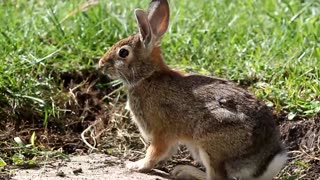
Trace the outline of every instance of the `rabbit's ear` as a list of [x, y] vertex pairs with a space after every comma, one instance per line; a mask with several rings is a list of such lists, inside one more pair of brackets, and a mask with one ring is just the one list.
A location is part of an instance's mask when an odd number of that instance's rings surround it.
[[149, 23], [150, 23], [153, 34], [155, 35], [157, 39], [161, 37], [166, 31], [168, 27], [169, 21], [169, 6], [167, 0], [152, 0], [149, 6], [148, 15]]
[[144, 44], [146, 48], [151, 41], [152, 37], [151, 27], [149, 22], [148, 19], [146, 12], [140, 9], [136, 9], [135, 12], [136, 19], [138, 24], [140, 37], [141, 40]]

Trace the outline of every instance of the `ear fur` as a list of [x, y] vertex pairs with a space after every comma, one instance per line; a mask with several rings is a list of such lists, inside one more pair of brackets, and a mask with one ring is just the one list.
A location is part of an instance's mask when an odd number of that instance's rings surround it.
[[143, 42], [145, 46], [146, 48], [151, 41], [152, 39], [152, 32], [151, 28], [147, 15], [145, 11], [140, 9], [136, 9], [135, 12], [135, 14], [138, 25], [140, 37], [141, 42]]
[[166, 31], [168, 27], [169, 21], [169, 17], [170, 13], [169, 10], [169, 6], [167, 0], [152, 0], [149, 6], [148, 12], [147, 14], [144, 10], [138, 9], [135, 10], [135, 14], [138, 25], [140, 38], [143, 43], [145, 47], [149, 47], [150, 45], [154, 45], [161, 37]]
[[155, 35], [157, 39], [161, 37], [166, 31], [168, 27], [169, 23], [169, 18], [170, 14], [169, 7], [167, 0], [152, 0], [149, 6], [148, 13], [148, 17], [153, 34]]

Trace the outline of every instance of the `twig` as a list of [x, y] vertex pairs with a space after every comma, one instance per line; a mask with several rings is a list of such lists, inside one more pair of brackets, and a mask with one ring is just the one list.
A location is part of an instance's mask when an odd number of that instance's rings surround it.
[[311, 158], [312, 159], [320, 161], [320, 158], [317, 157], [309, 154], [310, 153], [306, 152], [304, 148], [301, 148], [301, 150], [303, 153], [304, 154]]
[[84, 135], [86, 132], [90, 131], [90, 129], [96, 124], [93, 124], [91, 125], [84, 130], [81, 134], [81, 138], [84, 143], [90, 148], [93, 150], [97, 150], [98, 149], [94, 147], [89, 143], [88, 143]]

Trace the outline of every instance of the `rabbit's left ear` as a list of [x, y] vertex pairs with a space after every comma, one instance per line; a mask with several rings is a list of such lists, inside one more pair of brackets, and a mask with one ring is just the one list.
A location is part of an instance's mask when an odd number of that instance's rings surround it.
[[170, 13], [169, 10], [169, 6], [167, 0], [152, 0], [149, 6], [148, 13], [148, 19], [153, 33], [156, 37], [156, 39], [159, 39], [166, 31], [168, 27], [169, 21], [169, 17]]
[[169, 6], [167, 0], [152, 0], [149, 6], [148, 14], [144, 11], [140, 9], [136, 9], [135, 12], [136, 19], [138, 23], [140, 39], [144, 44], [145, 47], [152, 47], [160, 38], [166, 31], [168, 27], [169, 21]]
[[152, 39], [152, 32], [150, 24], [148, 20], [148, 18], [146, 12], [140, 9], [136, 9], [135, 11], [136, 19], [138, 24], [140, 39], [143, 43], [146, 48], [151, 41]]

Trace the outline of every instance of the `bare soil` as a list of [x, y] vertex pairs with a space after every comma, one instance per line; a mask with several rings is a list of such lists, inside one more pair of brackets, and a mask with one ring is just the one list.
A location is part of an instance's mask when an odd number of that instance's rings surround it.
[[282, 172], [282, 175], [288, 177], [294, 177], [298, 179], [302, 179], [319, 180], [320, 178], [320, 116], [310, 119], [304, 119], [293, 121], [281, 121], [279, 126], [282, 134], [282, 139], [285, 143], [289, 151], [290, 159], [287, 165]]
[[[133, 161], [143, 157], [146, 145], [141, 139], [138, 131], [127, 115], [125, 108], [125, 95], [121, 93], [112, 93], [119, 85], [112, 87], [106, 85], [109, 79], [96, 70], [92, 69], [78, 72], [55, 73], [51, 74], [55, 79], [58, 87], [62, 87], [61, 92], [55, 96], [57, 105], [62, 109], [71, 110], [59, 114], [59, 117], [51, 117], [48, 121], [48, 128], [44, 129], [42, 121], [37, 121], [33, 119], [43, 119], [43, 115], [35, 113], [27, 107], [16, 111], [20, 116], [13, 115], [9, 113], [1, 116], [7, 117], [7, 121], [3, 121], [0, 125], [0, 157], [4, 157], [9, 166], [0, 173], [0, 179], [80, 179], [159, 179], [168, 178], [168, 173], [175, 164], [191, 164], [203, 168], [194, 162], [184, 147], [180, 148], [179, 154], [174, 156], [172, 160], [168, 162], [153, 174], [129, 173], [123, 166], [125, 161], [129, 160]], [[316, 117], [307, 119], [297, 117], [296, 120], [288, 121], [285, 113], [277, 115], [283, 141], [290, 152], [290, 159], [280, 175], [282, 179], [309, 179], [315, 180], [320, 179], [320, 115]], [[14, 167], [9, 157], [18, 151], [10, 143], [14, 137], [20, 137], [24, 142], [28, 142], [33, 132], [37, 134], [37, 143], [43, 149], [59, 150], [66, 154], [72, 154], [69, 160], [58, 160], [51, 162], [52, 159], [39, 163], [36, 169], [23, 169], [25, 166]], [[83, 141], [80, 136], [82, 132], [87, 142], [94, 146], [100, 154], [91, 154], [91, 150]], [[28, 154], [27, 158], [32, 159], [36, 155]]]
[[76, 179], [99, 180], [127, 180], [161, 180], [168, 179], [169, 175], [166, 173], [158, 170], [153, 171], [148, 174], [144, 174], [130, 171], [123, 167], [124, 162], [119, 158], [103, 154], [92, 154], [88, 155], [81, 155], [73, 156], [68, 159], [51, 162], [41, 165], [41, 167], [34, 169], [16, 169], [13, 176], [10, 178], [18, 180], [44, 180], [72, 180]]

